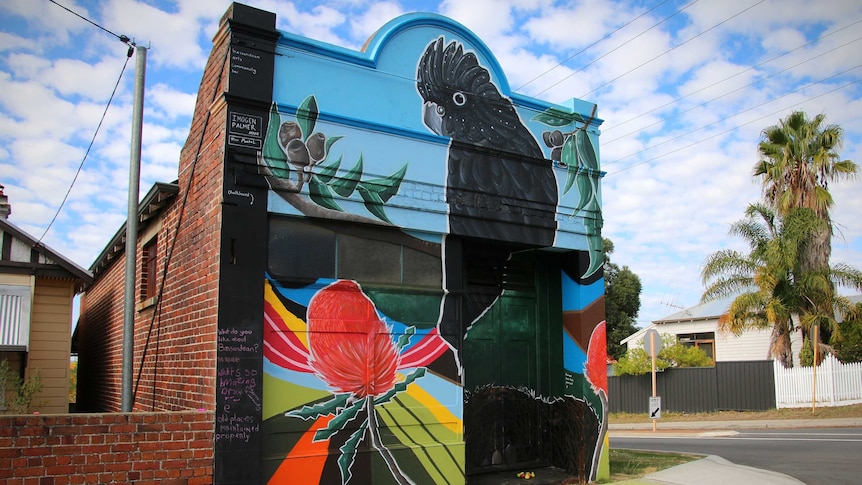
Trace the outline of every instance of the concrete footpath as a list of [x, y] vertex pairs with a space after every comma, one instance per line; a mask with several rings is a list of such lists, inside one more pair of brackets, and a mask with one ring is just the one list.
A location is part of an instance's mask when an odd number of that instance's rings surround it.
[[[615, 483], [629, 485], [724, 485], [729, 484], [798, 485], [804, 483], [788, 475], [732, 463], [718, 456], [708, 456], [698, 460], [666, 469], [641, 478]], [[657, 422], [657, 432], [652, 432], [652, 423], [610, 424], [609, 431], [611, 446], [615, 437], [640, 437], [697, 436], [730, 436], [742, 429], [796, 429], [822, 427], [862, 427], [862, 417], [857, 418], [765, 420], [715, 421], [687, 422]]]

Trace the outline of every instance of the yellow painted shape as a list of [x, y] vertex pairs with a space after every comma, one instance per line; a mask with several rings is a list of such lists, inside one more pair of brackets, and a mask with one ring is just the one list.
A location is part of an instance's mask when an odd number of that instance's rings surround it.
[[418, 385], [410, 385], [407, 390], [407, 394], [414, 398], [432, 414], [439, 423], [448, 428], [457, 435], [461, 435], [462, 431], [462, 421], [453, 414], [448, 407], [444, 406], [429, 393]]
[[378, 412], [378, 416], [387, 426], [388, 430], [410, 449], [436, 483], [450, 483], [454, 477], [464, 477], [464, 446], [459, 433], [453, 433], [449, 428], [436, 423], [432, 413], [410, 396], [402, 394], [399, 397], [403, 405], [393, 400], [382, 406], [385, 411]]
[[609, 453], [609, 434], [606, 433], [605, 436], [601, 453], [600, 458], [598, 469], [596, 477], [597, 480], [607, 480], [610, 476]]
[[270, 283], [265, 284], [265, 300], [274, 308], [286, 325], [289, 330], [291, 330], [307, 349], [309, 348], [307, 337], [307, 324], [299, 318], [292, 314], [283, 306], [272, 288]]
[[297, 385], [280, 379], [264, 372], [263, 385], [263, 402], [262, 417], [264, 420], [276, 415], [292, 410], [296, 408], [332, 394], [324, 390], [319, 390]]

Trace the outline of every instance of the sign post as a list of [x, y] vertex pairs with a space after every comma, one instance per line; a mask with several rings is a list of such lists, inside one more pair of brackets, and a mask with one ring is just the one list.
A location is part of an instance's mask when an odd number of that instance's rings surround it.
[[[644, 348], [651, 358], [652, 397], [650, 398], [649, 413], [652, 420], [652, 431], [656, 432], [657, 419], [660, 419], [660, 397], [657, 396], [656, 373], [656, 359], [662, 347], [661, 338], [656, 329], [649, 329], [644, 336]], [[653, 406], [655, 402], [655, 409]]]

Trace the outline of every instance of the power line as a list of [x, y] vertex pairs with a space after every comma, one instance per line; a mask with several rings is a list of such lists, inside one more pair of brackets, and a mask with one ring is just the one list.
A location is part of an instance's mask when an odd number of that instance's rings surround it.
[[124, 35], [119, 35], [113, 32], [92, 20], [81, 15], [65, 6], [58, 3], [54, 0], [48, 0], [52, 3], [85, 21], [115, 37], [121, 41], [125, 43], [129, 43], [130, 38]]
[[691, 41], [709, 32], [727, 22], [752, 9], [767, 0], [761, 0], [756, 3], [748, 7], [728, 18], [697, 34], [687, 39], [673, 47], [633, 68], [580, 96], [581, 100], [587, 96], [615, 81], [658, 59]]
[[[606, 176], [615, 175], [640, 165], [656, 160], [660, 158], [689, 148], [705, 141], [727, 134], [740, 128], [769, 118], [785, 111], [789, 108], [795, 107], [810, 101], [843, 89], [851, 85], [861, 83], [862, 79], [854, 81], [851, 81], [835, 88], [778, 110], [766, 115], [715, 134], [684, 146], [642, 161], [638, 162], [614, 172], [608, 173]], [[752, 109], [773, 102], [781, 97], [766, 102], [717, 121], [688, 132], [648, 148], [651, 149], [666, 143], [683, 137], [695, 132], [716, 124], [727, 120]], [[643, 151], [639, 151], [616, 160], [609, 163], [614, 163], [642, 152]], [[839, 74], [862, 67], [862, 65], [858, 65]], [[804, 88], [785, 94], [784, 96], [791, 94]], [[817, 83], [812, 83], [804, 87], [808, 87]]]
[[130, 47], [120, 73], [97, 126], [89, 144], [70, 185], [64, 196], [60, 205], [38, 241], [40, 243], [48, 232], [56, 220], [65, 204], [89, 154], [107, 114], [108, 110], [115, 95], [129, 60], [134, 50]]
[[663, 0], [650, 9], [633, 18], [613, 31], [607, 34], [603, 37], [581, 49], [564, 60], [558, 63], [549, 69], [516, 88], [515, 91], [521, 90], [521, 89], [556, 69], [592, 47], [607, 39], [629, 25], [650, 13], [671, 0]]
[[647, 29], [595, 59], [576, 70], [558, 81], [535, 94], [537, 96], [542, 94], [554, 87], [567, 80], [576, 74], [593, 64], [633, 41], [677, 15], [681, 13], [699, 0], [694, 0], [681, 8], [672, 14], [666, 17]]
[[[726, 117], [677, 136], [663, 141], [659, 143], [617, 159], [604, 165], [609, 165], [636, 155], [691, 134], [698, 131], [723, 122], [759, 107], [766, 105], [789, 95], [840, 76], [858, 68], [862, 67], [861, 64], [828, 77], [802, 86], [793, 91], [788, 92], [759, 104], [755, 105]], [[854, 84], [860, 80], [845, 84], [841, 88]], [[823, 93], [807, 100], [814, 99], [823, 95]]]
[[[819, 38], [800, 45], [790, 50], [756, 64], [720, 80], [668, 102], [660, 106], [653, 108], [649, 111], [640, 114], [634, 117], [606, 128], [603, 128], [602, 133], [604, 134], [637, 119], [678, 102], [691, 96], [706, 90], [731, 79], [754, 69], [760, 67], [814, 43], [819, 42], [827, 37], [831, 36], [862, 22], [862, 18], [834, 31], [824, 35]], [[843, 44], [837, 48], [828, 51], [823, 54], [828, 53], [850, 44], [859, 40], [859, 37], [853, 41]], [[798, 63], [792, 67], [798, 66]], [[746, 86], [752, 85], [752, 83]]]
[[[610, 140], [603, 142], [609, 144], [637, 133], [644, 129], [667, 121], [667, 120], [675, 118], [695, 109], [702, 107], [716, 100], [737, 92], [792, 69], [813, 60], [820, 60], [824, 55], [835, 51], [841, 48], [845, 47], [862, 39], [862, 38], [858, 38], [822, 53], [819, 53], [812, 57], [784, 69], [775, 72], [767, 76], [762, 77], [750, 83], [715, 97], [676, 113], [665, 117], [660, 120]], [[695, 92], [699, 92], [718, 83], [715, 83], [707, 87]], [[677, 101], [676, 100], [661, 106], [664, 107]], [[687, 96], [695, 93], [691, 93]]]
[[61, 203], [51, 220], [38, 241], [40, 243], [53, 225], [65, 204], [91, 150], [106, 116], [109, 108], [115, 95], [130, 58], [132, 57], [134, 51], [133, 47], [135, 44], [130, 42], [130, 37], [123, 35], [119, 35], [113, 32], [92, 20], [81, 15], [65, 6], [58, 3], [54, 0], [48, 0], [52, 3], [83, 20], [115, 37], [122, 42], [129, 45], [126, 58], [122, 68], [99, 122], [78, 168], [68, 189], [65, 194]]

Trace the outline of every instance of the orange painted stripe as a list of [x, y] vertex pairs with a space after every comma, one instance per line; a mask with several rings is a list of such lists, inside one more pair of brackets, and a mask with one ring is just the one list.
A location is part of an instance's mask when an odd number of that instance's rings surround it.
[[306, 431], [270, 479], [268, 484], [313, 485], [319, 485], [323, 469], [328, 456], [329, 439], [316, 442], [312, 441], [317, 430], [325, 427], [334, 416], [322, 416], [316, 420], [310, 429]]

